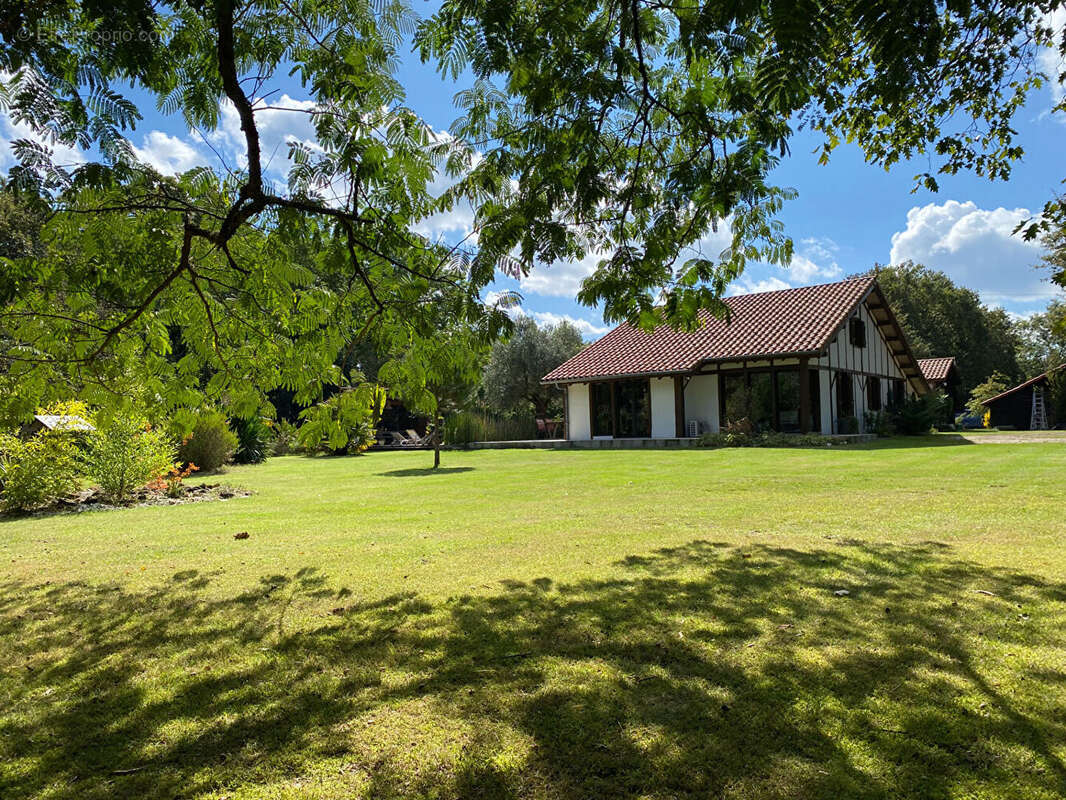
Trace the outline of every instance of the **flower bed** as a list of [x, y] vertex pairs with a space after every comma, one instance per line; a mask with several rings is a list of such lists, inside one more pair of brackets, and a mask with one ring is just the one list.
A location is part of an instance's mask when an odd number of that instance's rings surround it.
[[33, 516], [90, 511], [99, 511], [142, 506], [172, 505], [201, 502], [222, 501], [252, 495], [248, 490], [216, 483], [182, 486], [180, 494], [169, 493], [164, 489], [144, 487], [131, 492], [127, 501], [121, 504], [113, 503], [100, 488], [96, 487], [71, 494], [50, 505], [31, 512]]

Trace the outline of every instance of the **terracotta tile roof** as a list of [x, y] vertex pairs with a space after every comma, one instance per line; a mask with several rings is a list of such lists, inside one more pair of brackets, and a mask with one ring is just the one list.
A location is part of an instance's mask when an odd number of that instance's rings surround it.
[[1020, 384], [1005, 391], [991, 398], [981, 401], [981, 405], [987, 405], [1002, 398], [1040, 382], [1046, 380], [1049, 374], [1066, 368], [1066, 364], [1062, 364]]
[[945, 357], [943, 358], [936, 358], [918, 359], [917, 362], [920, 370], [924, 378], [928, 381], [943, 381], [947, 379], [950, 370], [955, 364], [955, 357]]
[[700, 312], [701, 327], [692, 332], [676, 331], [666, 325], [648, 333], [627, 324], [620, 325], [544, 377], [543, 382], [560, 382], [627, 375], [661, 374], [691, 371], [704, 360], [752, 359], [816, 353], [826, 346], [837, 329], [875, 284], [875, 278], [868, 276], [829, 284], [735, 296], [724, 299], [732, 317], [728, 323], [704, 310]]

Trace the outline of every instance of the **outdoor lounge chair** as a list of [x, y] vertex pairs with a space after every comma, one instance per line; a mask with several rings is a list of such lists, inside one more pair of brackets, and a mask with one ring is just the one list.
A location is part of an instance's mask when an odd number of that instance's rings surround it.
[[405, 434], [400, 436], [400, 445], [407, 447], [417, 447], [426, 446], [430, 444], [432, 440], [432, 435], [428, 433], [424, 436], [420, 436], [417, 432], [412, 429], [406, 429]]

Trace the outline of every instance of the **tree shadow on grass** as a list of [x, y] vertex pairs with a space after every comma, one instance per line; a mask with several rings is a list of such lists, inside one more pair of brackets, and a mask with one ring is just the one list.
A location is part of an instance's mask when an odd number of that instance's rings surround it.
[[387, 477], [418, 477], [459, 473], [474, 471], [475, 467], [463, 466], [456, 466], [454, 467], [420, 468], [403, 468], [377, 473], [378, 476]]
[[836, 540], [808, 551], [771, 547], [738, 548], [704, 541], [624, 558], [606, 578], [559, 584], [546, 577], [503, 582], [496, 592], [433, 603], [412, 593], [359, 600], [311, 568], [262, 578], [231, 598], [213, 591], [212, 577], [185, 570], [149, 592], [82, 583], [0, 586], [0, 643], [8, 662], [0, 681], [0, 797], [161, 797], [234, 792], [382, 797], [748, 797], [861, 798], [975, 796], [1053, 798], [1066, 794], [1066, 694], [1060, 666], [1035, 661], [1066, 648], [1066, 585], [966, 562], [943, 544], [898, 547]]

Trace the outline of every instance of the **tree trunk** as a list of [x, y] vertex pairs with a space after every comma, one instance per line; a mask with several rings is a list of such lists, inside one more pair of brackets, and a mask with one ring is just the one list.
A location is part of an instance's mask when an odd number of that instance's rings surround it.
[[433, 468], [436, 469], [440, 467], [440, 447], [442, 439], [442, 425], [443, 419], [439, 412], [440, 404], [439, 398], [436, 402], [437, 411], [434, 416], [435, 421], [433, 434], [434, 450], [434, 461]]

